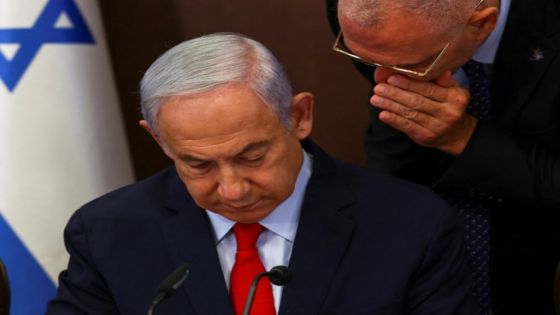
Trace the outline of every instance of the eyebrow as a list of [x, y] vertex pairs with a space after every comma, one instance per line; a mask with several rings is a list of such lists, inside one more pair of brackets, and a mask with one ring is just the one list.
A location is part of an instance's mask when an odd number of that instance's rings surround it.
[[[260, 149], [269, 146], [271, 142], [268, 140], [263, 140], [265, 141], [261, 141], [250, 143], [246, 145], [240, 150], [235, 154], [232, 156], [236, 157], [240, 156], [248, 152]], [[179, 155], [178, 157], [182, 160], [186, 161], [187, 162], [207, 162], [207, 160], [189, 154], [185, 154], [183, 155]]]

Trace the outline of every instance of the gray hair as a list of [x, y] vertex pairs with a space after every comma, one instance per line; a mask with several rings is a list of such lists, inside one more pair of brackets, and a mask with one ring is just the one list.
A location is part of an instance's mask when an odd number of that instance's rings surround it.
[[339, 14], [343, 15], [354, 22], [363, 27], [378, 26], [388, 22], [392, 15], [390, 13], [398, 12], [400, 10], [405, 10], [421, 17], [428, 22], [430, 28], [426, 30], [429, 34], [443, 33], [452, 37], [460, 32], [466, 23], [467, 19], [474, 10], [478, 0], [339, 0]]
[[258, 42], [240, 34], [230, 33], [215, 33], [186, 41], [170, 49], [157, 59], [149, 68], [143, 77], [140, 84], [141, 104], [141, 111], [144, 118], [157, 134], [157, 118], [161, 104], [169, 97], [189, 95], [207, 92], [226, 84], [241, 84], [250, 88], [264, 101], [287, 129], [291, 126], [290, 109], [292, 98], [292, 91], [290, 83], [279, 62], [268, 49]]

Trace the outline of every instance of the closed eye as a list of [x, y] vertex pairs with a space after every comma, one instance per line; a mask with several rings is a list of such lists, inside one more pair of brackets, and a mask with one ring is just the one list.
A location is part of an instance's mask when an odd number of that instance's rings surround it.
[[250, 156], [239, 158], [239, 161], [242, 163], [250, 165], [254, 165], [260, 163], [263, 159], [264, 161], [265, 154], [259, 154], [261, 155], [251, 156]]
[[198, 163], [194, 163], [188, 164], [189, 168], [190, 168], [197, 171], [204, 171], [210, 169], [210, 168], [212, 165], [212, 163], [210, 162], [202, 162]]

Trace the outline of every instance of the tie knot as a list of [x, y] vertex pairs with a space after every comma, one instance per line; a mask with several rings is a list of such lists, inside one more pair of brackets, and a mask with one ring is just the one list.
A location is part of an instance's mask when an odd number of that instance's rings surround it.
[[248, 250], [255, 249], [257, 240], [264, 228], [258, 223], [246, 224], [240, 223], [236, 223], [233, 228], [233, 231], [236, 238], [237, 244], [237, 250]]

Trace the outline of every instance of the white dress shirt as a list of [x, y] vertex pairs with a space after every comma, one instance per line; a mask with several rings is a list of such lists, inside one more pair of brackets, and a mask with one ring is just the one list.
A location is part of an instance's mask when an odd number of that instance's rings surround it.
[[[265, 269], [270, 270], [273, 266], [282, 265], [288, 266], [298, 225], [302, 204], [305, 194], [306, 187], [312, 172], [312, 161], [310, 156], [302, 150], [304, 157], [301, 169], [296, 180], [295, 187], [293, 193], [264, 219], [259, 222], [265, 228], [257, 241], [258, 252]], [[230, 220], [216, 213], [206, 210], [215, 234], [216, 247], [222, 270], [226, 284], [229, 290], [230, 274], [234, 264], [237, 246], [235, 237], [231, 229], [236, 222]], [[275, 309], [278, 313], [283, 287], [272, 285]]]

